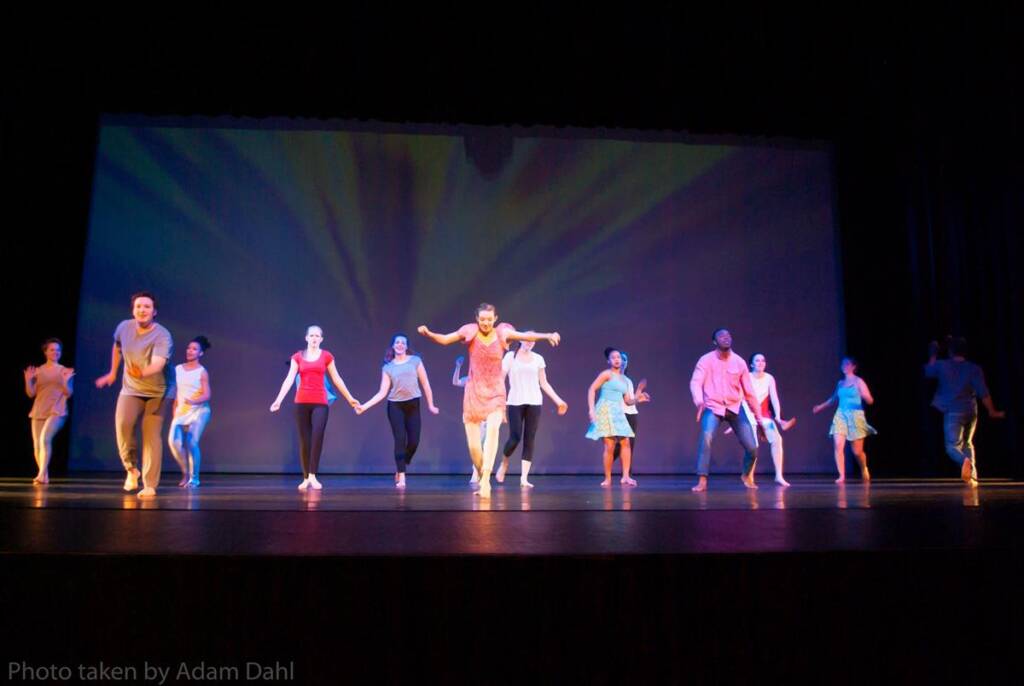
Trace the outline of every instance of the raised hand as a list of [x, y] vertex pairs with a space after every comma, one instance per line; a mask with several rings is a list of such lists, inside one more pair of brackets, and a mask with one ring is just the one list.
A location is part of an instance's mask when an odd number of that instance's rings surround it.
[[431, 334], [429, 328], [425, 325], [421, 325], [417, 328], [417, 332], [425, 336], [430, 336]]
[[34, 366], [29, 365], [24, 371], [24, 377], [26, 381], [30, 381], [36, 378], [38, 373], [38, 369]]
[[548, 341], [552, 347], [557, 347], [560, 343], [561, 338], [559, 332], [554, 332], [548, 336]]

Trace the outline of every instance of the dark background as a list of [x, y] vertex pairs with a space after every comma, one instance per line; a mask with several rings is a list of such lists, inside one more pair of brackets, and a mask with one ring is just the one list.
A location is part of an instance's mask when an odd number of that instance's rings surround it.
[[[768, 8], [719, 14], [667, 7], [627, 16], [534, 14], [521, 9], [515, 16], [350, 15], [323, 31], [271, 21], [194, 29], [158, 24], [115, 29], [96, 19], [59, 29], [13, 20], [4, 28], [2, 142], [5, 208], [9, 364], [4, 377], [12, 392], [21, 386], [20, 368], [37, 358], [37, 343], [55, 330], [66, 332], [66, 359], [74, 362], [73, 337], [99, 115], [103, 112], [172, 115], [304, 116], [403, 122], [536, 125], [688, 131], [692, 133], [825, 140], [834, 143], [847, 345], [879, 400], [871, 416], [886, 431], [871, 443], [873, 470], [878, 476], [954, 475], [953, 465], [942, 455], [938, 418], [928, 407], [930, 389], [918, 372], [928, 340], [951, 332], [966, 335], [986, 371], [996, 402], [1011, 413], [999, 426], [982, 419], [978, 440], [982, 477], [1019, 474], [1021, 353], [1020, 221], [1022, 216], [1019, 89], [1021, 64], [1013, 14], [941, 5], [921, 14], [907, 10], [811, 15]], [[8, 416], [11, 445], [2, 458], [4, 473], [28, 475], [30, 439], [20, 403]], [[68, 432], [62, 432], [53, 470], [60, 473]]]

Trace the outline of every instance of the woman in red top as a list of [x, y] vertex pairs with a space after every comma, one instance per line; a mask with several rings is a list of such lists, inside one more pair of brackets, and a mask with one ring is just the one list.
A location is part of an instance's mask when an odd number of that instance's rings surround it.
[[323, 337], [322, 328], [314, 325], [307, 328], [306, 338], [307, 346], [305, 350], [295, 353], [291, 358], [289, 371], [276, 399], [270, 408], [271, 412], [279, 411], [283, 399], [293, 385], [297, 374], [301, 380], [295, 396], [296, 415], [300, 445], [300, 458], [304, 479], [298, 487], [301, 491], [310, 487], [317, 491], [323, 487], [316, 477], [329, 410], [325, 379], [328, 374], [334, 384], [352, 407], [358, 406], [359, 402], [350, 393], [336, 368], [333, 355], [320, 347]]

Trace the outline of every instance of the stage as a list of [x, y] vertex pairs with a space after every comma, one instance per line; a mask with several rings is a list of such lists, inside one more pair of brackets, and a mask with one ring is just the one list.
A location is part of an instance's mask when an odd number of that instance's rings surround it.
[[[631, 678], [660, 683], [816, 676], [831, 683], [859, 682], [872, 675], [919, 681], [947, 678], [952, 667], [1000, 676], [1021, 634], [1015, 623], [1003, 629], [1022, 606], [1019, 582], [1024, 483], [992, 480], [973, 490], [954, 480], [852, 482], [840, 488], [828, 479], [792, 475], [788, 490], [766, 479], [751, 493], [732, 475], [712, 476], [709, 493], [691, 494], [692, 477], [640, 475], [637, 488], [599, 488], [599, 476], [535, 476], [536, 488], [524, 492], [513, 475], [486, 502], [473, 495], [465, 476], [410, 476], [406, 492], [397, 491], [390, 476], [326, 476], [321, 493], [296, 491], [296, 476], [209, 475], [195, 491], [162, 486], [156, 499], [144, 501], [121, 490], [122, 476], [112, 473], [56, 479], [40, 488], [23, 479], [0, 479], [0, 596], [7, 616], [2, 633], [11, 660], [26, 664], [143, 666], [245, 668], [249, 662], [286, 665], [294, 683], [405, 683], [423, 676], [449, 683], [551, 682], [574, 676], [589, 683], [618, 683]], [[971, 663], [936, 661], [937, 643], [964, 630], [971, 635]]]
[[112, 473], [55, 479], [47, 486], [34, 486], [26, 479], [0, 479], [4, 553], [148, 555], [391, 556], [414, 555], [670, 555], [704, 553], [751, 553], [1018, 548], [1024, 516], [1024, 483], [993, 479], [973, 489], [956, 480], [879, 480], [836, 485], [829, 479], [795, 476], [787, 489], [764, 477], [755, 491], [744, 488], [735, 475], [712, 475], [709, 492], [691, 493], [692, 476], [642, 476], [638, 487], [599, 487], [600, 476], [535, 476], [533, 489], [520, 488], [516, 474], [493, 486], [491, 499], [477, 497], [463, 476], [409, 475], [409, 487], [397, 490], [390, 475], [325, 476], [323, 491], [297, 491], [295, 475], [209, 475], [198, 489], [176, 488], [176, 474], [167, 474], [157, 498], [143, 500], [121, 490], [121, 475]]

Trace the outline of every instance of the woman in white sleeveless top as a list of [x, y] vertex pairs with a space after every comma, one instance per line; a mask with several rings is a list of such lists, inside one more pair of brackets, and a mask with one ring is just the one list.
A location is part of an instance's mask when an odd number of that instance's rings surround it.
[[174, 402], [173, 417], [168, 438], [171, 452], [182, 471], [182, 478], [178, 485], [182, 487], [198, 487], [200, 482], [199, 477], [201, 461], [200, 440], [211, 414], [209, 402], [211, 394], [208, 372], [198, 361], [210, 347], [210, 341], [204, 336], [198, 336], [189, 343], [186, 349], [186, 362], [175, 367], [177, 395]]

